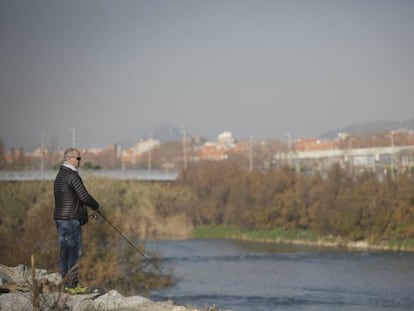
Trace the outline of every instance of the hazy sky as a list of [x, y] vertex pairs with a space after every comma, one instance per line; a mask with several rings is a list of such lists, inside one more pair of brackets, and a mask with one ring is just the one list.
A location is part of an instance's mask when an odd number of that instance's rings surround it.
[[41, 145], [41, 132], [45, 132], [45, 143], [58, 142], [63, 148], [71, 145], [73, 127], [79, 147], [93, 147], [147, 136], [154, 129], [166, 123], [186, 127], [189, 134], [201, 134], [213, 140], [225, 129], [241, 139], [249, 137], [287, 139], [287, 132], [293, 137], [317, 135], [355, 123], [382, 120], [408, 120], [414, 117], [414, 0], [380, 0], [249, 0], [148, 0], [144, 1], [84, 0], [73, 1], [57, 0], [0, 0], [0, 136], [7, 147], [31, 149]]

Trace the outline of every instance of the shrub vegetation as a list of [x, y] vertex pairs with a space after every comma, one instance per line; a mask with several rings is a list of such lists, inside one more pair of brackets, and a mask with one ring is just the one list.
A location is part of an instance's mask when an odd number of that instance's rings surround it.
[[[129, 238], [137, 244], [147, 256], [154, 259], [157, 266], [161, 263], [159, 255], [148, 252], [138, 242], [144, 239], [170, 237], [184, 228], [190, 233], [193, 227], [202, 228], [195, 232], [200, 236], [219, 237], [247, 237], [253, 239], [316, 239], [320, 237], [328, 237], [351, 241], [366, 241], [373, 244], [388, 242], [397, 248], [414, 248], [414, 173], [409, 171], [381, 180], [369, 171], [352, 177], [338, 166], [334, 166], [326, 176], [298, 174], [288, 168], [249, 172], [229, 163], [210, 163], [188, 167], [174, 183], [150, 183], [135, 181], [124, 181], [101, 178], [86, 178], [85, 183], [89, 191], [101, 204], [101, 209], [107, 219]], [[57, 271], [58, 253], [57, 234], [53, 217], [53, 182], [49, 181], [31, 182], [0, 182], [0, 249], [0, 263], [8, 265], [29, 264], [30, 255], [35, 253], [37, 266]], [[101, 218], [96, 224], [92, 219], [83, 229], [84, 252], [81, 262], [81, 278], [86, 284], [99, 286], [105, 289], [116, 288], [127, 293], [172, 285], [173, 281], [168, 271], [162, 274], [122, 241], [118, 233]]]
[[307, 175], [299, 174], [288, 168], [249, 172], [240, 169], [239, 167], [220, 163], [210, 163], [203, 167], [199, 165], [190, 168], [181, 175], [178, 182], [193, 194], [192, 211], [194, 225], [235, 225], [242, 231], [256, 231], [255, 235], [280, 236], [282, 231], [291, 236], [306, 236], [310, 239], [323, 236], [337, 238], [350, 241], [366, 241], [373, 244], [392, 241], [394, 245], [407, 245], [406, 241], [414, 238], [414, 173], [409, 171], [399, 174], [394, 180], [390, 176], [380, 180], [374, 173], [366, 172], [351, 177], [338, 166], [333, 166], [325, 177], [319, 174]]
[[[169, 286], [173, 283], [172, 274], [163, 268], [160, 261], [159, 254], [148, 252], [140, 242], [145, 238], [165, 234], [157, 225], [161, 219], [166, 222], [172, 217], [183, 213], [180, 209], [189, 194], [177, 188], [168, 185], [150, 184], [133, 181], [123, 181], [106, 179], [86, 178], [85, 184], [91, 194], [100, 202], [102, 214], [146, 255], [146, 260], [135, 250], [126, 244], [112, 226], [101, 218], [97, 222], [90, 218], [89, 223], [83, 227], [83, 253], [80, 264], [81, 282], [91, 286], [97, 286], [106, 290], [114, 288], [127, 294], [134, 292], [144, 292], [154, 288]], [[0, 182], [0, 246], [3, 251], [0, 254], [0, 263], [11, 266], [22, 264], [30, 265], [30, 255], [35, 253], [37, 266], [53, 271], [58, 271], [58, 251], [57, 232], [53, 216], [53, 181], [40, 181], [36, 182]]]

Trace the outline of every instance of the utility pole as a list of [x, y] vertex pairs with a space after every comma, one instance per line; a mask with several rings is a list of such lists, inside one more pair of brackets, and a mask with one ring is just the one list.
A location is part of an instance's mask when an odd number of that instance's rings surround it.
[[250, 136], [249, 147], [249, 170], [252, 171], [253, 171], [253, 140], [252, 136]]
[[394, 134], [392, 130], [390, 135], [391, 139], [391, 158], [390, 156], [391, 164], [391, 177], [393, 181], [395, 179], [394, 166], [394, 139], [393, 134]]
[[288, 140], [288, 165], [290, 169], [291, 165], [291, 135], [289, 132], [284, 134], [287, 136]]
[[75, 148], [76, 146], [76, 139], [75, 128], [71, 128], [72, 136], [72, 148]]
[[354, 139], [353, 137], [350, 137], [348, 143], [348, 163], [349, 173], [352, 178], [353, 174], [353, 157], [352, 153], [353, 149], [352, 143]]
[[152, 171], [152, 162], [151, 153], [152, 145], [151, 147], [152, 140], [152, 136], [151, 134], [147, 136], [149, 137], [148, 140], [148, 174], [151, 175]]
[[42, 131], [41, 134], [41, 142], [40, 149], [41, 169], [42, 175], [43, 177], [44, 169], [44, 145], [45, 131]]
[[121, 156], [121, 167], [122, 171], [125, 171], [125, 154], [124, 150], [121, 150], [120, 154]]
[[185, 126], [182, 126], [181, 129], [182, 129], [183, 137], [183, 167], [185, 171], [187, 168], [187, 150], [186, 145], [187, 137]]

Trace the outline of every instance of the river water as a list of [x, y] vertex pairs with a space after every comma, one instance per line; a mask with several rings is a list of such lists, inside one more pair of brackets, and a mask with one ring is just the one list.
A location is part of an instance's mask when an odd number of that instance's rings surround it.
[[384, 252], [348, 251], [336, 249], [226, 240], [182, 240], [180, 241], [161, 241], [148, 243], [146, 247], [161, 254], [164, 258], [164, 266], [173, 268], [174, 274], [179, 280], [175, 287], [152, 293], [150, 298], [154, 300], [164, 300], [171, 299], [177, 304], [202, 308], [209, 307], [214, 305], [221, 310], [249, 311], [270, 310], [330, 310], [364, 311], [383, 310], [414, 310], [414, 254], [401, 252]]

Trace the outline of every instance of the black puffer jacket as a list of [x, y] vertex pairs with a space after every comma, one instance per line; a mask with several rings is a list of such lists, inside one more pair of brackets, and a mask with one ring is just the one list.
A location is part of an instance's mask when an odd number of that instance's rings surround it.
[[54, 194], [55, 200], [54, 219], [59, 220], [78, 219], [77, 211], [76, 211], [78, 204], [84, 204], [90, 207], [94, 210], [98, 210], [99, 206], [98, 202], [89, 194], [85, 187], [81, 178], [76, 171], [64, 166], [61, 166], [54, 183]]

